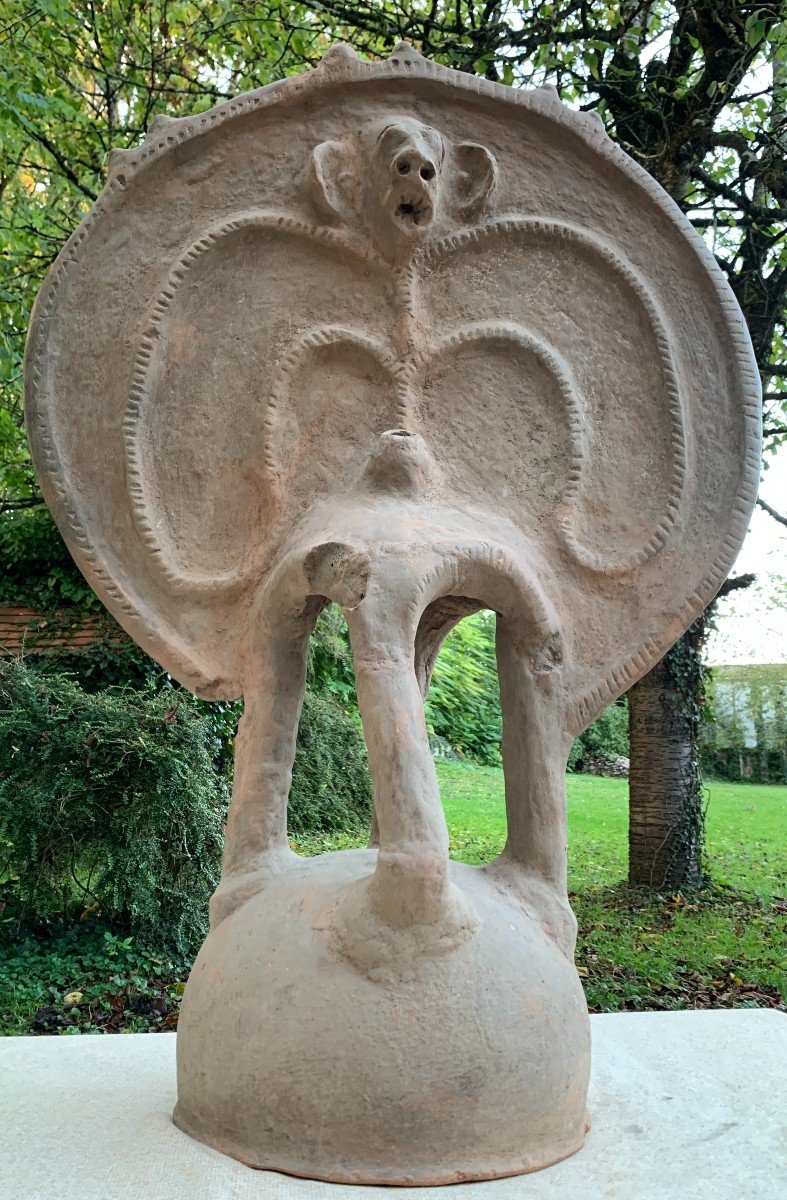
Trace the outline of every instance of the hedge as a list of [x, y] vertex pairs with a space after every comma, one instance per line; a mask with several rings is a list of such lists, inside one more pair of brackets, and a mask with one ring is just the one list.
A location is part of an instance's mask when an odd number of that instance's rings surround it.
[[[69, 677], [35, 670], [18, 659], [0, 665], [0, 892], [9, 912], [23, 922], [95, 916], [147, 943], [182, 953], [193, 951], [206, 932], [207, 902], [218, 881], [230, 782], [212, 713], [180, 689], [138, 691], [128, 688], [90, 693]], [[372, 793], [360, 725], [330, 700], [307, 695], [300, 730], [288, 815], [291, 835], [368, 828]]]

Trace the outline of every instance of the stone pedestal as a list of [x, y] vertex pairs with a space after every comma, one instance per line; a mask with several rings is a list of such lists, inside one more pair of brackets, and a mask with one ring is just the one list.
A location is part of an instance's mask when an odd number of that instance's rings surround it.
[[[777, 1011], [736, 1011], [605, 1015], [591, 1017], [594, 1050], [589, 1102], [593, 1124], [582, 1153], [537, 1174], [481, 1183], [434, 1187], [423, 1193], [425, 1200], [688, 1200], [783, 1200], [787, 1095], [787, 1018]], [[237, 1200], [413, 1200], [413, 1189], [338, 1186], [251, 1169], [204, 1146], [181, 1133], [170, 1120], [176, 1092], [174, 1034], [0, 1039], [0, 1196], [17, 1200]]]

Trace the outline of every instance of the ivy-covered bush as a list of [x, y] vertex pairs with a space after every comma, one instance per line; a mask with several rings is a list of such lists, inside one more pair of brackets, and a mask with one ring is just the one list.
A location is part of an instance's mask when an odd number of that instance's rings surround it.
[[24, 920], [95, 914], [151, 943], [169, 946], [181, 952], [194, 947], [205, 934], [208, 897], [217, 883], [229, 787], [216, 767], [213, 726], [184, 692], [86, 691], [68, 676], [47, 676], [14, 659], [0, 666], [0, 889], [12, 912]]
[[345, 713], [332, 699], [307, 693], [301, 717], [288, 811], [288, 828], [291, 836], [317, 833], [368, 830], [371, 819], [371, 784], [361, 723], [357, 715]]
[[[19, 659], [0, 664], [0, 895], [10, 915], [26, 921], [95, 916], [147, 943], [183, 954], [194, 951], [205, 934], [209, 896], [218, 881], [231, 773], [231, 737], [236, 706], [226, 706], [227, 739], [216, 739], [216, 715], [180, 689], [136, 691], [129, 688], [87, 692], [71, 677], [39, 671]], [[289, 831], [294, 836], [366, 829], [371, 821], [371, 787], [360, 723], [328, 698], [307, 695], [300, 726], [289, 808]]]

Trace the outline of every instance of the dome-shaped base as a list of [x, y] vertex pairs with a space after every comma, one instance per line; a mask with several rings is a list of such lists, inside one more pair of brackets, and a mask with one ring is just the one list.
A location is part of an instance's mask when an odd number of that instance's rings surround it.
[[374, 852], [349, 850], [295, 865], [211, 932], [196, 961], [185, 993], [178, 1034], [178, 1099], [174, 1122], [191, 1136], [250, 1165], [344, 1183], [424, 1185], [486, 1179], [537, 1170], [575, 1153], [583, 1144], [590, 1055], [587, 1010], [576, 970], [486, 871], [451, 863], [451, 879], [475, 912], [478, 923], [464, 940], [452, 938], [442, 950], [440, 942], [398, 930], [380, 938], [379, 951], [356, 966], [337, 948], [336, 925], [342, 918], [341, 898], [374, 870]]

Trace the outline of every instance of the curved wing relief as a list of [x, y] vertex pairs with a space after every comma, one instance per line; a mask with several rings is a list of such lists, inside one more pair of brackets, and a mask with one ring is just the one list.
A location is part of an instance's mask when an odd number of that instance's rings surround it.
[[[205, 590], [240, 587], [258, 567], [264, 548], [254, 542], [253, 531], [263, 515], [272, 520], [280, 497], [281, 465], [274, 434], [292, 378], [303, 363], [321, 347], [346, 345], [370, 355], [389, 373], [392, 359], [372, 336], [322, 325], [292, 340], [292, 322], [279, 304], [259, 302], [259, 272], [269, 269], [283, 279], [291, 270], [295, 278], [293, 303], [302, 312], [318, 312], [324, 304], [310, 295], [309, 267], [312, 252], [329, 256], [333, 272], [347, 285], [353, 283], [356, 262], [379, 263], [370, 248], [337, 232], [279, 212], [249, 209], [212, 224], [176, 261], [153, 304], [137, 351], [124, 424], [126, 476], [131, 507], [137, 528], [159, 571], [171, 585]], [[204, 490], [206, 480], [215, 479], [215, 458], [222, 459], [231, 475], [234, 504], [226, 503]], [[235, 319], [221, 329], [210, 325], [210, 303], [218, 287], [231, 296]], [[229, 388], [237, 398], [237, 421], [226, 423], [224, 399]], [[193, 401], [195, 373], [201, 382], [201, 399]], [[278, 359], [270, 386], [267, 362]], [[184, 564], [196, 561], [204, 565], [199, 573]]]
[[[307, 174], [313, 202], [323, 223], [271, 210], [243, 210], [213, 224], [180, 255], [155, 301], [137, 353], [125, 424], [127, 486], [137, 527], [162, 575], [174, 586], [235, 589], [258, 570], [264, 551], [253, 535], [263, 516], [272, 524], [345, 482], [378, 434], [391, 426], [418, 427], [445, 462], [456, 490], [478, 496], [525, 527], [547, 522], [582, 567], [607, 574], [628, 571], [664, 547], [679, 514], [685, 471], [683, 413], [666, 323], [643, 278], [608, 243], [569, 223], [517, 215], [482, 218], [499, 174], [492, 153], [474, 142], [452, 145], [437, 131], [408, 116], [375, 121], [344, 142], [324, 142], [313, 151]], [[479, 422], [500, 426], [499, 465], [490, 473], [476, 470]], [[347, 456], [326, 461], [322, 431], [336, 421], [347, 424]], [[315, 255], [330, 259], [333, 296], [310, 293], [310, 263]], [[285, 312], [265, 304], [265, 274], [289, 283], [292, 301]], [[643, 412], [654, 434], [648, 446], [635, 443], [619, 413]], [[211, 293], [230, 295], [234, 320], [220, 330], [210, 324]], [[209, 491], [217, 456], [232, 479], [232, 502]], [[226, 387], [237, 396], [237, 420], [217, 419]], [[204, 383], [205, 401], [191, 402], [184, 381], [196, 371]], [[373, 298], [386, 295], [385, 318], [375, 320]], [[321, 320], [339, 307], [351, 323]], [[605, 394], [607, 372], [614, 379], [615, 395]]]
[[[428, 305], [433, 313], [462, 311], [466, 295], [489, 311], [506, 315], [502, 324], [511, 330], [512, 340], [528, 338], [537, 342], [556, 379], [567, 412], [571, 414], [571, 452], [564, 497], [555, 507], [553, 516], [569, 552], [586, 568], [608, 574], [625, 572], [647, 560], [665, 545], [679, 515], [686, 470], [684, 415], [667, 322], [644, 280], [626, 259], [604, 240], [568, 223], [509, 214], [450, 234], [422, 248]], [[651, 444], [643, 447], [629, 414], [641, 416], [652, 432]], [[512, 474], [527, 461], [528, 437], [520, 441], [521, 458], [509, 460]], [[607, 376], [614, 376], [616, 396], [607, 396]], [[498, 291], [493, 294], [486, 283], [491, 273]], [[529, 273], [535, 282], [529, 289], [521, 280]], [[576, 432], [581, 420], [582, 438]]]
[[[432, 342], [422, 364], [414, 397], [415, 420], [459, 491], [464, 489], [478, 503], [504, 510], [524, 528], [559, 511], [570, 511], [577, 491], [586, 454], [587, 428], [585, 409], [567, 362], [533, 333], [512, 322], [496, 320], [470, 323], [451, 330]], [[495, 387], [489, 388], [483, 404], [455, 405], [450, 423], [444, 419], [453, 399], [473, 376], [494, 376]], [[498, 428], [501, 443], [496, 447], [496, 465], [486, 461], [480, 450], [489, 426]], [[539, 487], [533, 488], [533, 476], [539, 476]]]

